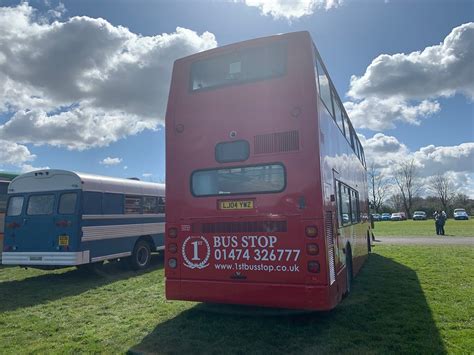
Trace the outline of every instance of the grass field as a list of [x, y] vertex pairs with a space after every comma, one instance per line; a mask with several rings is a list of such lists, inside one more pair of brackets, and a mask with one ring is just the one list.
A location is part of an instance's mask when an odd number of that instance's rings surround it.
[[122, 270], [114, 264], [107, 264], [102, 275], [85, 275], [73, 269], [51, 272], [13, 268], [0, 268], [0, 349], [4, 353], [45, 352], [49, 353], [92, 352], [114, 353], [130, 351], [140, 353], [312, 353], [474, 353], [474, 247], [378, 246], [355, 282], [353, 293], [331, 312], [291, 315], [237, 307], [204, 305], [184, 302], [169, 302], [164, 299], [162, 259], [157, 255], [151, 271], [138, 274]]
[[[435, 230], [435, 224], [433, 219], [429, 220], [421, 221], [405, 220], [407, 221], [385, 221], [375, 222], [375, 227], [374, 232], [375, 236], [432, 236], [437, 237]], [[445, 226], [445, 230], [446, 236], [469, 236], [474, 237], [474, 218], [470, 218], [469, 220], [461, 220], [447, 219]]]

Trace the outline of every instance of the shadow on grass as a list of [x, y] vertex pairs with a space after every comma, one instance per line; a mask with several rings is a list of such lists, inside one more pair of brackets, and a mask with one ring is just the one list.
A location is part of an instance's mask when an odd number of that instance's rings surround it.
[[[163, 268], [163, 254], [157, 254], [152, 256], [150, 267], [145, 270], [137, 272], [130, 270], [125, 260], [118, 262], [104, 264], [96, 273], [71, 268], [64, 272], [58, 273], [51, 272], [41, 275], [13, 281], [0, 282], [0, 312], [12, 311], [20, 308], [33, 306], [70, 296], [78, 295], [92, 289], [121, 280], [125, 280], [129, 278]], [[7, 272], [10, 268], [13, 273], [17, 267], [2, 269], [2, 272]]]
[[129, 353], [242, 353], [294, 353], [303, 354], [326, 353], [446, 353], [444, 346], [415, 272], [403, 265], [373, 253], [354, 283], [353, 293], [331, 312], [319, 312], [295, 315], [263, 315], [259, 312], [250, 316], [248, 307], [241, 307], [242, 312], [235, 311], [240, 307], [222, 305], [222, 313], [208, 312], [208, 306], [198, 305], [181, 313], [174, 318], [160, 324], [138, 344], [130, 349]]

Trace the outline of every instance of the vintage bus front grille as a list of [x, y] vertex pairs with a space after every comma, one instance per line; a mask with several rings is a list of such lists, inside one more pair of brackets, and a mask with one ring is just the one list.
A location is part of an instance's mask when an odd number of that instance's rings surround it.
[[254, 143], [254, 154], [261, 154], [279, 152], [284, 152], [295, 151], [299, 150], [299, 132], [296, 130], [292, 131], [282, 132], [260, 135], [255, 136]]
[[246, 233], [269, 232], [287, 232], [287, 221], [270, 221], [253, 221], [231, 222], [205, 223], [194, 223], [192, 226], [192, 232], [197, 233]]

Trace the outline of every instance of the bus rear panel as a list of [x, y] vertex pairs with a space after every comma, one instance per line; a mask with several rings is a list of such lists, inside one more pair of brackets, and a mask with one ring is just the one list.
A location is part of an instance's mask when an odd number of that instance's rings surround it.
[[339, 302], [346, 287], [345, 268], [336, 269], [337, 212], [331, 199], [335, 197], [333, 177], [327, 189], [321, 169], [323, 160], [320, 140], [319, 107], [315, 77], [313, 44], [308, 33], [302, 32], [249, 41], [211, 50], [175, 62], [166, 118], [167, 164], [166, 269], [166, 297], [170, 299], [304, 309], [332, 309]]

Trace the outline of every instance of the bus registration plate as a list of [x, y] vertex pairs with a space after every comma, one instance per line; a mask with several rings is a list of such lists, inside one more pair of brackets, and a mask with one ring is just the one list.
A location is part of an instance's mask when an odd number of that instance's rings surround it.
[[69, 236], [67, 235], [62, 235], [60, 236], [59, 237], [59, 246], [68, 246], [69, 244]]
[[219, 209], [224, 210], [230, 210], [249, 209], [253, 209], [254, 207], [254, 201], [252, 200], [226, 200], [222, 201], [219, 201]]

